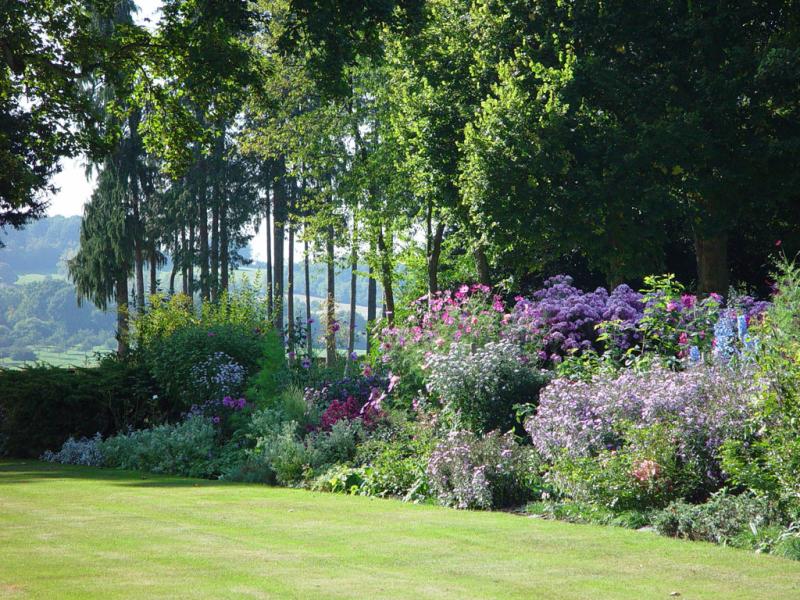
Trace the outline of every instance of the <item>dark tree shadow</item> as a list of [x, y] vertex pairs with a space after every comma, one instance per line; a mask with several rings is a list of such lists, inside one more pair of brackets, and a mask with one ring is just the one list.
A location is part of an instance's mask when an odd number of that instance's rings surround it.
[[98, 468], [56, 464], [27, 459], [2, 459], [0, 463], [0, 486], [12, 484], [27, 484], [44, 483], [55, 480], [72, 479], [92, 480], [110, 482], [120, 486], [158, 488], [188, 488], [244, 485], [236, 482], [185, 478], [167, 475], [161, 475], [108, 468]]

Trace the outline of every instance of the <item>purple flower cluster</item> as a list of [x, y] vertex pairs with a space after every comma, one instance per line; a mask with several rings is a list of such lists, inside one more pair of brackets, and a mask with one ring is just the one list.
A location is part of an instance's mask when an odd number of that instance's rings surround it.
[[644, 306], [643, 297], [626, 285], [620, 285], [610, 293], [605, 288], [598, 288], [592, 292], [585, 292], [574, 286], [572, 278], [565, 275], [559, 275], [546, 280], [543, 288], [535, 292], [532, 299], [518, 297], [512, 313], [511, 325], [517, 336], [524, 336], [523, 341], [539, 341], [541, 346], [539, 357], [544, 361], [559, 362], [565, 355], [595, 347], [598, 334], [598, 325], [610, 321], [618, 321], [624, 334], [614, 340], [623, 350], [640, 338], [635, 326], [642, 317]]
[[242, 410], [246, 407], [247, 403], [245, 398], [241, 398], [235, 399], [230, 396], [225, 396], [222, 400], [222, 405], [233, 410], [237, 411]]
[[684, 460], [712, 460], [723, 440], [741, 433], [752, 412], [752, 403], [756, 390], [751, 372], [744, 366], [736, 370], [725, 367], [699, 366], [683, 372], [676, 372], [657, 367], [647, 372], [628, 370], [615, 377], [597, 375], [591, 383], [561, 379], [553, 382], [542, 391], [537, 413], [524, 424], [541, 455], [552, 460], [565, 453], [572, 457], [591, 456], [603, 450], [612, 450], [625, 445], [624, 432], [627, 427], [644, 428], [654, 425], [669, 426], [678, 452]]

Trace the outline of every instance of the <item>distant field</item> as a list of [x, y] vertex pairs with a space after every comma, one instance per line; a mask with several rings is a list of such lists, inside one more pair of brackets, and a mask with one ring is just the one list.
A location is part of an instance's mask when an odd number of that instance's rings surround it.
[[37, 282], [48, 278], [65, 280], [66, 276], [62, 274], [56, 273], [51, 274], [31, 273], [27, 273], [23, 275], [19, 275], [15, 283], [20, 284], [24, 284]]
[[8, 357], [0, 358], [0, 367], [13, 368], [18, 368], [28, 364], [33, 364], [37, 362], [43, 362], [57, 366], [89, 366], [95, 363], [95, 352], [108, 352], [112, 350], [111, 348], [99, 346], [95, 347], [89, 352], [75, 348], [65, 351], [59, 351], [51, 347], [44, 346], [31, 348], [36, 355], [36, 361], [22, 361], [14, 360]]
[[[20, 361], [7, 357], [0, 357], [0, 368], [17, 368], [38, 362], [43, 362], [58, 366], [86, 366], [95, 363], [95, 352], [108, 352], [114, 349], [107, 347], [96, 347], [89, 351], [85, 351], [76, 347], [65, 351], [58, 351], [53, 346], [42, 345], [28, 347], [36, 356], [35, 360]], [[265, 275], [263, 270], [250, 267], [245, 267], [235, 271], [232, 275], [232, 285], [241, 284], [245, 278], [252, 282], [260, 277], [263, 286]], [[16, 283], [22, 285], [38, 282], [48, 278], [59, 279], [67, 279], [63, 274], [26, 273], [17, 278]], [[311, 295], [312, 313], [317, 322], [321, 322], [326, 301], [325, 297]], [[295, 314], [305, 316], [305, 296], [302, 292], [294, 294], [295, 304]], [[170, 271], [160, 271], [158, 275], [162, 290], [168, 287]], [[340, 317], [349, 313], [349, 303], [336, 302], [336, 310]], [[363, 305], [357, 305], [356, 310], [359, 316], [365, 320], [367, 316], [367, 307]], [[177, 275], [175, 285], [177, 290], [181, 288], [181, 278]], [[315, 348], [315, 353], [319, 354], [324, 351], [320, 348]], [[315, 345], [319, 345], [320, 341], [315, 338]], [[360, 337], [356, 344], [363, 344]], [[356, 351], [361, 353], [364, 349]]]

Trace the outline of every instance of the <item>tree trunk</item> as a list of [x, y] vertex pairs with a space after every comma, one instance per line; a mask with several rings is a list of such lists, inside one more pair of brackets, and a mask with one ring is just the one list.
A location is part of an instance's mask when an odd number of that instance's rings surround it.
[[349, 366], [352, 362], [351, 357], [354, 351], [355, 337], [356, 307], [357, 283], [358, 257], [358, 247], [357, 224], [355, 213], [353, 219], [353, 228], [351, 242], [350, 269], [351, 267], [350, 290], [349, 319], [348, 328], [348, 336], [347, 359], [345, 363], [345, 374], [349, 373]]
[[128, 290], [127, 275], [123, 273], [117, 276], [115, 293], [117, 316], [117, 330], [116, 335], [118, 344], [117, 349], [118, 356], [123, 357], [127, 354], [128, 350]]
[[228, 205], [227, 198], [224, 194], [221, 201], [220, 215], [220, 291], [227, 292], [229, 287], [230, 257], [229, 247], [228, 214]]
[[189, 295], [187, 258], [188, 254], [188, 245], [186, 232], [186, 228], [184, 225], [181, 229], [181, 249], [180, 258], [182, 282], [182, 291], [184, 295]]
[[312, 320], [310, 292], [310, 268], [309, 245], [307, 239], [304, 239], [304, 267], [305, 289], [306, 321], [306, 336], [307, 354], [310, 359], [313, 353], [313, 340], [311, 330]]
[[153, 244], [150, 254], [150, 264], [149, 268], [150, 282], [150, 292], [151, 296], [157, 294], [158, 290], [157, 289], [158, 280], [157, 282], [157, 266], [158, 261], [157, 250], [155, 244]]
[[194, 274], [195, 236], [196, 238], [194, 224], [190, 224], [189, 229], [189, 245], [187, 255], [187, 278], [188, 294], [191, 301], [193, 302], [195, 289]]
[[218, 134], [215, 142], [214, 155], [212, 211], [212, 229], [211, 262], [210, 293], [212, 301], [217, 301], [220, 288], [220, 256], [221, 252], [220, 223], [223, 200], [225, 136], [225, 124], [221, 122], [216, 125]]
[[427, 263], [428, 275], [428, 286], [429, 298], [432, 298], [438, 291], [438, 272], [444, 229], [444, 222], [439, 222], [429, 242], [429, 250]]
[[384, 235], [383, 225], [381, 225], [378, 232], [377, 244], [381, 262], [381, 271], [386, 318], [391, 327], [394, 323], [394, 312], [395, 312], [392, 281], [393, 277], [393, 271], [391, 257], [392, 247], [392, 240], [389, 236], [388, 243]]
[[287, 196], [284, 158], [278, 161], [274, 193], [273, 239], [274, 247], [274, 273], [273, 278], [275, 305], [275, 325], [279, 332], [284, 332], [283, 308], [284, 296], [284, 259], [285, 225], [287, 213]]
[[294, 336], [294, 247], [294, 229], [290, 219], [289, 223], [288, 232], [287, 291], [287, 326], [288, 348], [290, 353], [295, 353]]
[[179, 245], [179, 235], [176, 231], [174, 239], [173, 251], [171, 256], [172, 262], [172, 267], [169, 280], [169, 295], [173, 296], [175, 292], [175, 281], [178, 269], [179, 269], [178, 251]]
[[215, 196], [212, 201], [212, 223], [211, 234], [210, 257], [210, 297], [213, 303], [217, 300], [219, 283], [220, 251], [220, 214], [219, 197], [215, 192]]
[[200, 288], [202, 301], [208, 301], [210, 297], [209, 262], [209, 242], [208, 219], [207, 188], [206, 175], [203, 162], [199, 162], [197, 166], [198, 170], [198, 204], [199, 245], [200, 273]]
[[374, 269], [370, 263], [368, 270], [367, 317], [367, 332], [366, 345], [367, 353], [368, 355], [371, 349], [372, 328], [377, 316], [377, 282], [374, 276]]
[[272, 258], [272, 245], [271, 222], [271, 208], [270, 187], [275, 188], [269, 184], [266, 193], [265, 211], [266, 225], [267, 275], [267, 307], [270, 318], [274, 319], [273, 287]]
[[144, 263], [142, 236], [143, 229], [140, 217], [140, 210], [139, 185], [138, 178], [134, 175], [130, 180], [131, 186], [133, 215], [134, 223], [134, 250], [135, 282], [137, 311], [141, 314], [144, 310], [145, 306]]
[[336, 320], [335, 289], [335, 279], [334, 230], [333, 225], [328, 225], [326, 239], [327, 292], [326, 313], [326, 363], [328, 367], [332, 367], [336, 359], [336, 333], [334, 324]]
[[491, 286], [491, 281], [489, 264], [484, 249], [480, 246], [476, 246], [473, 252], [476, 268], [476, 272], [479, 283], [484, 285]]
[[707, 295], [713, 292], [723, 295], [727, 295], [730, 283], [728, 260], [728, 232], [721, 232], [714, 235], [701, 235], [696, 232], [694, 241], [697, 265], [698, 287], [698, 294]]

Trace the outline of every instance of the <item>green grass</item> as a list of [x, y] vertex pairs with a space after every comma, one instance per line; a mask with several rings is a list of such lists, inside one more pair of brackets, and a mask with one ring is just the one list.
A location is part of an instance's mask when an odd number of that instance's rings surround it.
[[0, 462], [0, 598], [415, 598], [669, 599], [674, 591], [682, 598], [785, 599], [800, 597], [800, 564], [782, 559], [697, 543], [683, 542], [623, 529], [573, 525], [497, 513], [464, 512], [392, 501], [312, 493], [306, 491], [152, 476], [109, 470], [55, 466], [34, 462]]

